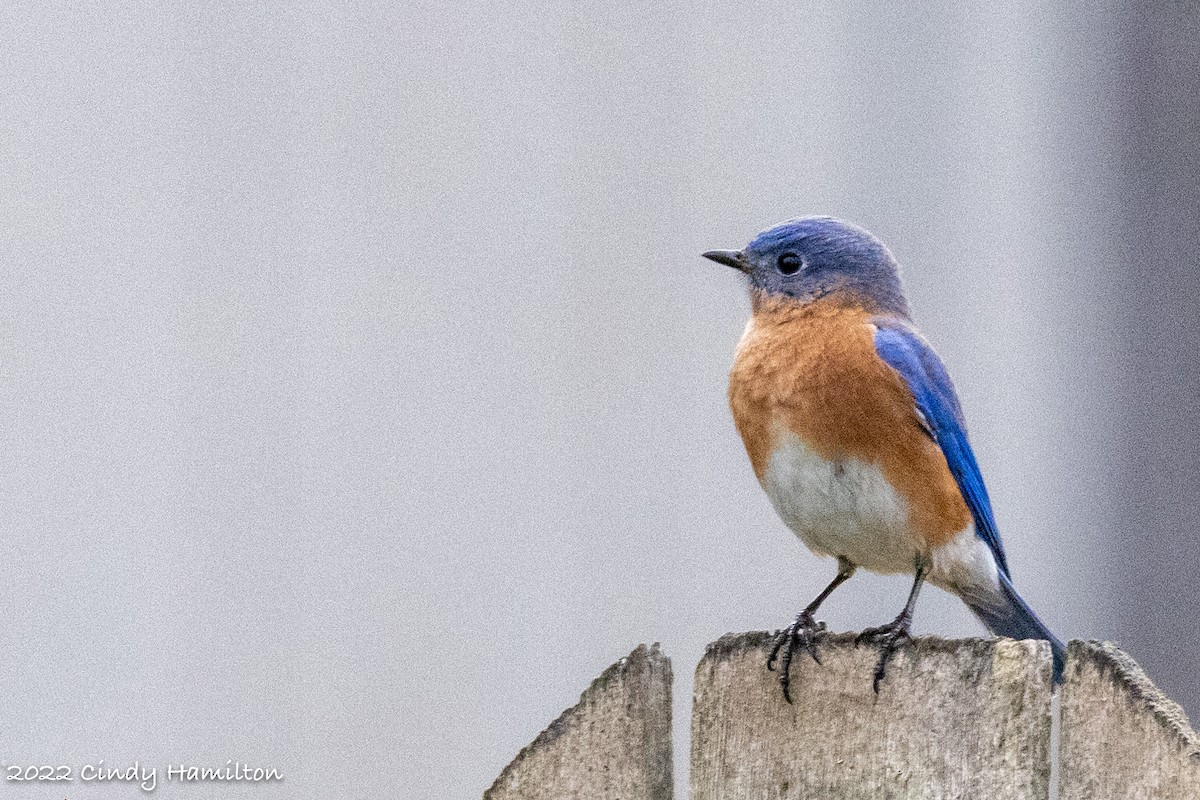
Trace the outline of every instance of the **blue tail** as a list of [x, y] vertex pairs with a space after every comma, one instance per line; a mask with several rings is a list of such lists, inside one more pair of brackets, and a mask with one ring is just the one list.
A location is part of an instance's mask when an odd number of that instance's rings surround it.
[[993, 634], [1018, 640], [1030, 639], [1047, 640], [1051, 646], [1053, 657], [1053, 678], [1055, 684], [1061, 684], [1065, 657], [1065, 645], [1045, 625], [1019, 595], [1006, 575], [1001, 572], [999, 576], [1001, 594], [990, 598], [964, 597], [969, 607]]

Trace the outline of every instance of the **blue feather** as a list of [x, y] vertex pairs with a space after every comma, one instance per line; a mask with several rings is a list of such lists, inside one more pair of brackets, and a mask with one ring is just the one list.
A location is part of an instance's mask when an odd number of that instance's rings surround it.
[[1010, 577], [1005, 553], [995, 522], [991, 505], [974, 453], [967, 439], [965, 424], [958, 398], [948, 373], [937, 355], [918, 333], [899, 320], [876, 320], [875, 348], [880, 357], [901, 375], [912, 392], [918, 408], [942, 451], [956, 483], [971, 513], [977, 534], [990, 548], [1002, 573]]
[[876, 319], [875, 348], [880, 357], [900, 374], [912, 393], [929, 432], [939, 446], [973, 518], [976, 534], [990, 547], [1000, 571], [998, 596], [963, 596], [964, 601], [994, 634], [1017, 639], [1042, 639], [1049, 642], [1052, 650], [1054, 682], [1061, 682], [1065, 655], [1065, 646], [1042, 622], [1015, 590], [986, 489], [972, 449], [967, 439], [966, 428], [958, 398], [945, 367], [928, 343], [904, 321], [896, 318]]

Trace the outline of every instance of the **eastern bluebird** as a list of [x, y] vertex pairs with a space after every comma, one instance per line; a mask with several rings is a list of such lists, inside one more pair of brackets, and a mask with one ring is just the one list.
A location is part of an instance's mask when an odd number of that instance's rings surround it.
[[777, 639], [767, 665], [771, 670], [782, 649], [781, 684], [789, 703], [789, 668], [794, 650], [805, 649], [819, 662], [815, 640], [825, 626], [813, 617], [821, 603], [859, 567], [883, 574], [916, 574], [905, 607], [892, 623], [864, 631], [859, 640], [874, 639], [882, 648], [872, 683], [877, 693], [891, 654], [908, 635], [916, 599], [924, 580], [959, 596], [993, 634], [1019, 639], [1044, 639], [1053, 648], [1054, 680], [1060, 682], [1065, 648], [1015, 591], [984, 482], [968, 439], [957, 394], [939, 357], [913, 325], [893, 255], [879, 240], [863, 229], [829, 217], [809, 217], [785, 222], [761, 233], [742, 251], [713, 250], [703, 256], [743, 272], [749, 280], [753, 314], [739, 343], [730, 377], [729, 404], [756, 476], [781, 518], [814, 553], [837, 557], [838, 575]]

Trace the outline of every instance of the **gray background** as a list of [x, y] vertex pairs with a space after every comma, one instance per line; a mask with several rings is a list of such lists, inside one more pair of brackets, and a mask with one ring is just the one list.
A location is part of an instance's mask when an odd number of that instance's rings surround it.
[[[587, 3], [386, 4], [6, 4], [0, 20], [0, 521], [3, 543], [0, 763], [158, 765], [161, 797], [477, 797], [504, 765], [607, 664], [641, 641], [660, 640], [676, 663], [676, 739], [685, 745], [692, 665], [722, 632], [781, 626], [833, 573], [783, 529], [754, 480], [724, 404], [726, 369], [749, 308], [736, 276], [696, 257], [703, 249], [740, 246], [760, 228], [799, 213], [834, 213], [874, 229], [903, 262], [914, 314], [956, 376], [1020, 590], [1061, 635], [1120, 640], [1174, 698], [1198, 710], [1200, 434], [1196, 240], [1200, 203], [1198, 5], [1166, 2], [1153, 16], [1124, 3], [898, 4]], [[900, 609], [908, 581], [862, 575], [831, 599], [824, 615], [837, 630], [884, 622]], [[284, 784], [253, 787], [164, 786], [166, 764], [223, 765], [228, 758], [283, 770]], [[974, 636], [982, 630], [954, 598], [930, 590], [917, 610], [919, 630]], [[2, 784], [0, 797], [136, 797], [132, 786]]]

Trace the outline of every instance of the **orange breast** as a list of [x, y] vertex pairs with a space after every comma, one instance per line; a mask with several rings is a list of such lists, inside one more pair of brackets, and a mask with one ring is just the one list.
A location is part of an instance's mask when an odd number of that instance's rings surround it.
[[922, 429], [912, 394], [900, 376], [876, 355], [868, 312], [830, 298], [802, 305], [788, 299], [767, 299], [756, 298], [754, 315], [739, 345], [730, 379], [729, 398], [734, 420], [761, 483], [780, 430], [792, 431], [816, 453], [833, 462], [852, 459], [879, 466], [888, 482], [908, 504], [911, 532], [929, 547], [939, 546], [967, 527], [972, 518], [940, 450]]

